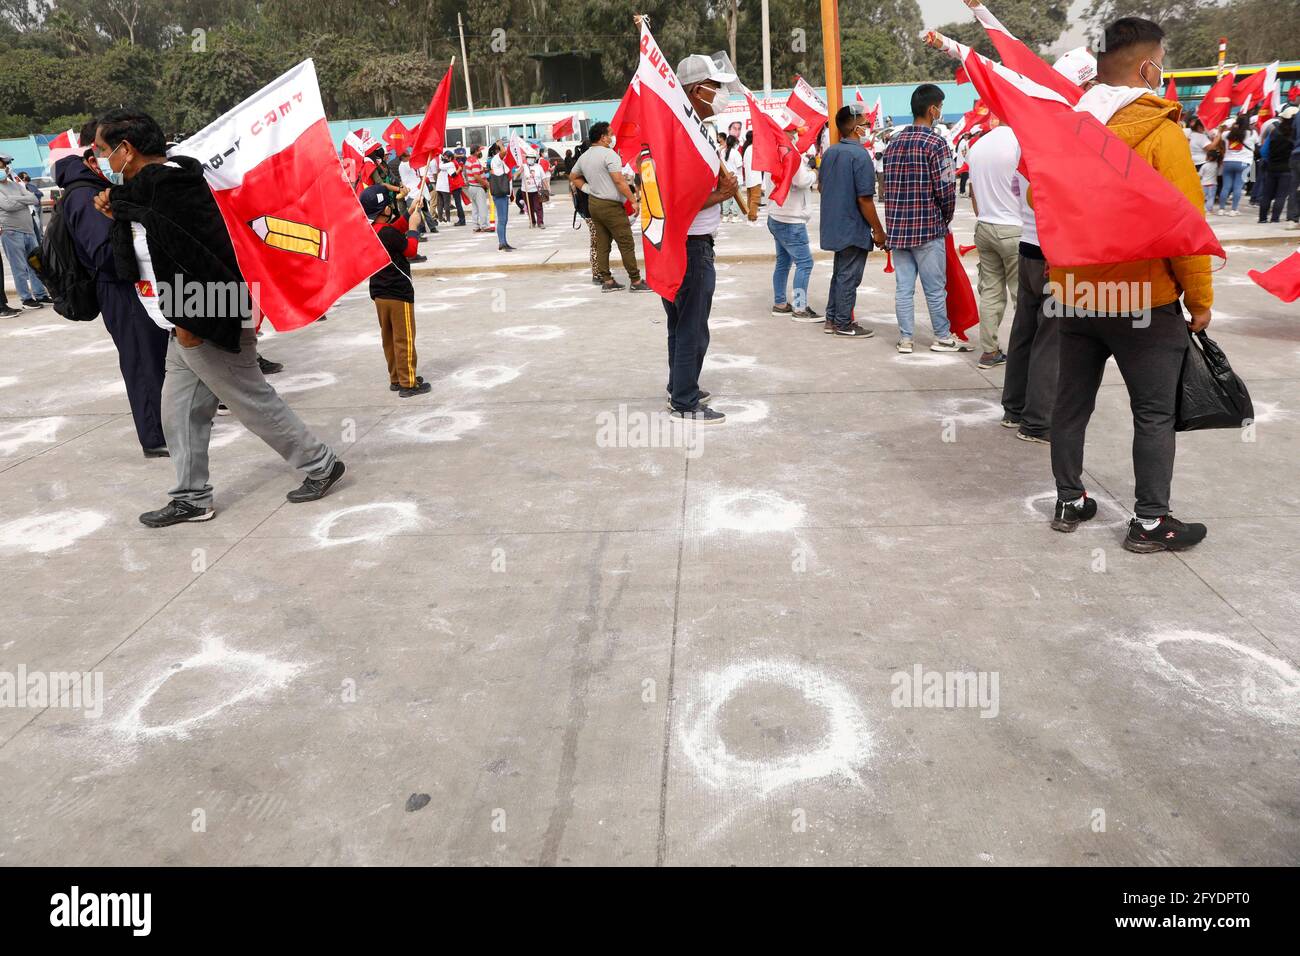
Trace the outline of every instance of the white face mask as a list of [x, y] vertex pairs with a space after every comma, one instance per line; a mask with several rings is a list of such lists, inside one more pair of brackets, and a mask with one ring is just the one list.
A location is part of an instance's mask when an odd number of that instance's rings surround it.
[[1153, 87], [1147, 80], [1143, 69], [1148, 63], [1155, 67], [1157, 72], [1158, 77], [1163, 77], [1163, 68], [1161, 64], [1158, 64], [1151, 60], [1145, 60], [1139, 67], [1139, 74], [1144, 84], [1151, 92], [1160, 93], [1159, 78]]

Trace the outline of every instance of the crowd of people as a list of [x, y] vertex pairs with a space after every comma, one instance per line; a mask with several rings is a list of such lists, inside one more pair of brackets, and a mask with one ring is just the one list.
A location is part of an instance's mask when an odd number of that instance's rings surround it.
[[[861, 102], [842, 107], [830, 119], [838, 136], [803, 155], [780, 203], [772, 201], [772, 176], [754, 168], [753, 135], [720, 134], [718, 179], [688, 228], [685, 271], [676, 297], [662, 300], [667, 325], [667, 413], [687, 426], [723, 424], [701, 384], [715, 284], [715, 240], [723, 221], [757, 223], [764, 204], [774, 252], [771, 312], [842, 338], [871, 339], [873, 330], [855, 320], [857, 294], [870, 253], [887, 250], [893, 260], [897, 353], [914, 352], [916, 283], [927, 303], [930, 351], [962, 354], [975, 350], [949, 323], [947, 296], [951, 223], [967, 184], [977, 223], [980, 369], [1005, 366], [1002, 424], [1027, 443], [1050, 446], [1057, 496], [1051, 527], [1068, 533], [1098, 513], [1083, 481], [1084, 440], [1106, 361], [1114, 356], [1132, 401], [1136, 508], [1124, 545], [1136, 552], [1182, 549], [1201, 541], [1207, 529], [1173, 518], [1169, 500], [1174, 458], [1174, 400], [1189, 333], [1209, 325], [1213, 296], [1209, 261], [1200, 256], [1086, 267], [1047, 262], [1039, 244], [1031, 183], [1020, 170], [1020, 147], [1013, 128], [990, 115], [977, 135], [953, 143], [944, 131], [944, 91], [928, 82], [912, 91], [910, 123], [881, 132]], [[166, 505], [139, 518], [152, 528], [212, 518], [214, 512], [207, 451], [214, 416], [226, 408], [306, 477], [287, 500], [308, 502], [327, 494], [345, 472], [337, 454], [305, 425], [265, 379], [282, 367], [259, 356], [253, 312], [191, 315], [157, 295], [159, 278], [244, 284], [230, 238], [197, 161], [171, 154], [158, 123], [143, 113], [119, 108], [85, 125], [81, 154], [58, 161], [54, 176], [63, 193], [59, 210], [80, 259], [93, 274], [104, 323], [116, 344], [138, 437], [146, 457], [171, 457], [177, 475]], [[445, 150], [416, 170], [409, 151], [374, 148], [351, 185], [391, 262], [369, 279], [391, 388], [403, 400], [432, 391], [418, 370], [411, 263], [425, 260], [419, 246], [443, 226], [495, 234], [499, 252], [514, 251], [507, 238], [511, 206], [543, 230], [553, 171], [542, 152], [500, 142]], [[1255, 129], [1247, 116], [1211, 133], [1180, 121], [1180, 108], [1157, 95], [1165, 49], [1161, 27], [1146, 19], [1122, 18], [1106, 28], [1104, 53], [1063, 57], [1055, 68], [1085, 91], [1082, 103], [1191, 201], [1219, 214], [1235, 215], [1247, 177], [1262, 220], [1300, 213], [1294, 107]], [[589, 231], [592, 280], [604, 292], [649, 292], [637, 259], [638, 178], [615, 151], [609, 123], [596, 122], [582, 145], [561, 162], [575, 210]], [[11, 159], [0, 155], [0, 217], [4, 246], [24, 308], [39, 308], [52, 301], [26, 261], [37, 242], [39, 197], [8, 171]], [[677, 65], [677, 78], [694, 111], [706, 121], [718, 117], [740, 84], [729, 63], [696, 53]], [[1144, 299], [1121, 311], [1096, 310], [1063, 292], [1115, 280], [1141, 284]], [[834, 254], [824, 315], [808, 299], [814, 260], [807, 226], [819, 206], [819, 248]], [[610, 254], [616, 244], [628, 282], [625, 286], [611, 272]], [[1004, 349], [1002, 328], [1009, 301], [1014, 313]], [[791, 149], [803, 131], [790, 129]]]

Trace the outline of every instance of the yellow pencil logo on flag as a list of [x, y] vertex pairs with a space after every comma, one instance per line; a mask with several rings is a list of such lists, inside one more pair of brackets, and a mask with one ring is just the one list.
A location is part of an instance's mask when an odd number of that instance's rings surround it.
[[640, 217], [643, 237], [656, 248], [660, 247], [663, 237], [665, 223], [662, 199], [657, 182], [655, 164], [648, 148], [645, 148], [638, 158], [638, 167], [641, 178], [641, 208]]
[[249, 227], [264, 243], [275, 248], [311, 256], [323, 260], [327, 259], [328, 233], [307, 224], [270, 216], [263, 216], [249, 222]]

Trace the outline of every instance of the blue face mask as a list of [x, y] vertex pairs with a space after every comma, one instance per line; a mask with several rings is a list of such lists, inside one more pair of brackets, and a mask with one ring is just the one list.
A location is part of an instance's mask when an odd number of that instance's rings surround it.
[[98, 167], [102, 176], [111, 183], [115, 185], [120, 185], [123, 181], [121, 173], [113, 171], [107, 158], [101, 157], [97, 160]]

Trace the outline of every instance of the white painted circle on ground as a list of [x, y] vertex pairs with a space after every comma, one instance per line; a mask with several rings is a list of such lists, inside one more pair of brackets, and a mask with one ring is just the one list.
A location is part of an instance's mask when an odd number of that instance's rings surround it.
[[272, 383], [276, 391], [282, 395], [290, 393], [306, 391], [333, 385], [337, 382], [335, 375], [324, 372], [311, 372], [281, 377], [277, 376], [273, 379]]
[[501, 366], [485, 366], [460, 370], [449, 377], [454, 384], [464, 387], [483, 389], [490, 389], [509, 382], [519, 377], [520, 369]]
[[[413, 503], [403, 502], [365, 504], [348, 507], [331, 513], [320, 520], [313, 529], [312, 536], [320, 547], [328, 547], [367, 542], [380, 542], [391, 536], [411, 531], [419, 527], [420, 521], [418, 510]], [[344, 532], [335, 537], [335, 526], [339, 524], [349, 525], [355, 518], [358, 530], [351, 534]]]
[[506, 277], [506, 273], [489, 271], [470, 274], [458, 277], [463, 280], [474, 282], [496, 280], [502, 279]]
[[804, 506], [774, 493], [764, 491], [744, 490], [735, 492], [717, 494], [709, 500], [704, 509], [703, 532], [710, 533], [724, 530], [745, 533], [764, 533], [788, 531], [798, 526], [804, 517]]
[[565, 331], [562, 327], [551, 325], [527, 325], [523, 326], [515, 326], [497, 330], [494, 334], [503, 337], [528, 341], [544, 341], [556, 339], [564, 335]]
[[0, 426], [0, 456], [12, 455], [26, 444], [50, 444], [56, 441], [57, 431], [66, 419], [60, 417], [43, 418], [17, 422], [6, 427]]
[[703, 368], [707, 370], [748, 369], [758, 368], [756, 356], [730, 354], [726, 353], [711, 353], [706, 355]]
[[544, 301], [532, 304], [530, 308], [537, 310], [563, 310], [586, 304], [591, 301], [590, 297], [580, 297], [568, 296]]
[[424, 442], [443, 442], [458, 441], [465, 433], [481, 426], [483, 417], [477, 412], [459, 410], [439, 409], [404, 419], [394, 424], [390, 430], [391, 434], [409, 440]]
[[107, 339], [86, 344], [75, 349], [70, 353], [76, 355], [87, 355], [106, 354], [116, 351], [116, 345], [111, 339]]
[[64, 331], [70, 327], [70, 323], [64, 323], [62, 324], [46, 324], [34, 326], [18, 328], [9, 332], [9, 335], [15, 337], [32, 337], [41, 336], [56, 332]]
[[440, 302], [434, 302], [432, 303], [420, 303], [415, 306], [415, 312], [424, 314], [435, 313], [439, 313], [453, 310], [456, 306], [450, 303]]
[[769, 416], [770, 408], [767, 402], [760, 400], [727, 399], [710, 402], [710, 407], [726, 415], [728, 424], [748, 424], [762, 421]]
[[710, 330], [718, 330], [739, 327], [749, 325], [749, 321], [733, 317], [718, 317], [709, 319], [709, 326]]
[[[835, 776], [861, 786], [858, 769], [868, 761], [872, 752], [872, 737], [860, 706], [846, 687], [799, 663], [785, 660], [762, 660], [730, 665], [701, 679], [702, 700], [686, 702], [686, 712], [680, 737], [685, 755], [703, 781], [713, 789], [743, 789], [764, 796], [789, 785]], [[828, 728], [814, 749], [767, 760], [746, 758], [731, 752], [720, 734], [720, 712], [742, 691], [764, 685], [786, 686], [798, 692], [809, 706], [823, 712]]]

